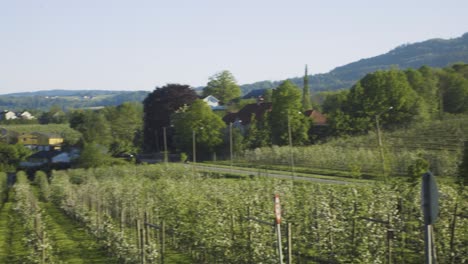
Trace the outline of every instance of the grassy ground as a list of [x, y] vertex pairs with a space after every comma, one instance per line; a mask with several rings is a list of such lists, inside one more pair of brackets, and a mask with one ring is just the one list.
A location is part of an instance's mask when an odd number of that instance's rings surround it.
[[24, 230], [21, 224], [16, 220], [17, 218], [13, 208], [14, 208], [13, 200], [11, 196], [14, 192], [10, 191], [10, 198], [3, 206], [0, 212], [0, 263], [24, 263], [28, 256], [28, 250], [25, 246], [25, 243], [23, 242], [24, 234]]
[[[39, 202], [39, 204], [42, 209], [45, 224], [47, 228], [46, 232], [49, 240], [52, 246], [52, 252], [54, 263], [68, 263], [72, 264], [91, 263], [118, 263], [115, 259], [109, 257], [92, 236], [85, 231], [81, 226], [74, 222], [66, 216], [56, 207], [50, 203]], [[14, 203], [12, 197], [15, 193], [10, 190], [10, 198], [4, 205], [0, 212], [0, 263], [31, 263], [27, 258], [31, 249], [26, 247], [25, 238], [25, 232], [14, 210]]]
[[[312, 178], [331, 180], [347, 181], [352, 182], [359, 182], [357, 183], [369, 182], [365, 179], [381, 179], [377, 176], [363, 175], [362, 179], [353, 179], [348, 171], [330, 170], [310, 168], [299, 167], [295, 167], [295, 176], [307, 177]], [[233, 164], [233, 168], [237, 170], [244, 170], [247, 172], [244, 174], [238, 174], [238, 176], [243, 177], [251, 174], [252, 170], [256, 171], [260, 175], [264, 175], [269, 173], [286, 174], [291, 173], [291, 166], [277, 165], [253, 164], [250, 163], [236, 162]], [[197, 166], [203, 166], [225, 168], [231, 168], [226, 161], [220, 161], [214, 162], [197, 163]]]
[[49, 238], [52, 242], [54, 255], [63, 263], [77, 264], [86, 263], [115, 263], [117, 261], [107, 256], [105, 252], [91, 235], [86, 232], [83, 227], [74, 222], [66, 216], [56, 207], [53, 204], [41, 202], [40, 205], [43, 210]]

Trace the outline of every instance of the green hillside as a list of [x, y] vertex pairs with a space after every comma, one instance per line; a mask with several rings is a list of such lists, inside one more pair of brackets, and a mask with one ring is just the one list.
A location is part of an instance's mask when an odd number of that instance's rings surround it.
[[[417, 43], [402, 45], [384, 54], [369, 58], [364, 59], [342, 66], [336, 68], [328, 73], [312, 75], [309, 76], [309, 83], [312, 90], [316, 91], [344, 89], [349, 88], [357, 81], [369, 73], [379, 70], [387, 69], [394, 67], [401, 69], [412, 68], [418, 68], [424, 65], [441, 68], [457, 62], [461, 62], [468, 63], [468, 32], [462, 36], [452, 39], [433, 39]], [[247, 84], [240, 86], [244, 95], [254, 90], [275, 88], [281, 81], [272, 82], [270, 81], [262, 81], [251, 84]], [[297, 86], [302, 87], [303, 81], [302, 77], [290, 78]], [[309, 65], [312, 69], [314, 65]]]
[[50, 90], [48, 91], [44, 91], [20, 93], [0, 95], [0, 109], [6, 109], [14, 111], [21, 111], [27, 109], [44, 110], [48, 110], [53, 106], [58, 106], [64, 110], [89, 107], [106, 106], [112, 106], [119, 105], [125, 102], [142, 102], [149, 92], [145, 91], [114, 91], [92, 90], [68, 90]]

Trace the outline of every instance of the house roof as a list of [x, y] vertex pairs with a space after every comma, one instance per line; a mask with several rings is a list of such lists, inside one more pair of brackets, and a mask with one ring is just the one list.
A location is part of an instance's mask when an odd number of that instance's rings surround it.
[[207, 102], [218, 103], [219, 103], [219, 100], [215, 97], [211, 95], [208, 96], [204, 98], [203, 97], [203, 101]]
[[325, 125], [327, 124], [327, 120], [326, 116], [319, 112], [320, 111], [314, 110], [306, 110], [304, 114], [312, 119], [314, 123], [314, 125]]
[[242, 124], [245, 125], [250, 124], [252, 116], [253, 115], [255, 115], [255, 119], [258, 120], [262, 120], [266, 112], [270, 112], [272, 107], [272, 103], [268, 102], [266, 103], [257, 103], [245, 105], [243, 108], [236, 113], [230, 113], [223, 117], [223, 121], [227, 123], [232, 123], [238, 120], [242, 121]]
[[27, 158], [29, 159], [50, 159], [59, 155], [60, 154], [61, 154], [66, 152], [55, 150], [51, 151], [41, 151], [37, 152], [32, 155]]

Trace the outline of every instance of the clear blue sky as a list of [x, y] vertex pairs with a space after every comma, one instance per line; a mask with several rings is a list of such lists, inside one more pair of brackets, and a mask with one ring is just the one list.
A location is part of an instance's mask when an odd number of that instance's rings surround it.
[[205, 85], [209, 77], [222, 70], [230, 70], [240, 84], [266, 80], [279, 80], [303, 75], [304, 64], [309, 64], [309, 74], [324, 73], [336, 67], [364, 58], [375, 56], [386, 52], [401, 44], [418, 42], [432, 38], [456, 38], [468, 31], [468, 0], [396, 0], [390, 1], [368, 0], [341, 1], [333, 0], [225, 0], [150, 0], [146, 1], [94, 0], [0, 0], [0, 94], [14, 92], [59, 89], [151, 90], [167, 83], [180, 83], [195, 86]]

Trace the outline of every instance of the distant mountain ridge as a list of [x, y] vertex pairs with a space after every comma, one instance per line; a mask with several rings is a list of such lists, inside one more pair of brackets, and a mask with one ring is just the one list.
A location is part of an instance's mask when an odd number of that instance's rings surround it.
[[[412, 68], [418, 68], [424, 65], [441, 68], [457, 62], [468, 63], [468, 32], [460, 37], [451, 39], [432, 39], [416, 43], [400, 45], [387, 53], [373, 57], [367, 58], [338, 67], [327, 73], [323, 74], [309, 75], [309, 86], [314, 91], [345, 89], [349, 88], [368, 73], [393, 67], [401, 69]], [[0, 109], [18, 110], [31, 109], [38, 109], [47, 110], [53, 105], [58, 105], [65, 109], [87, 107], [117, 105], [129, 101], [142, 102], [150, 91], [123, 91], [101, 90], [48, 90], [44, 91], [15, 93], [0, 95]], [[283, 81], [261, 81], [250, 84], [240, 85], [244, 97], [255, 97], [262, 94], [265, 89], [275, 88]], [[303, 76], [288, 79], [299, 87], [303, 86]], [[202, 87], [196, 87], [195, 91], [201, 91]], [[313, 69], [313, 64], [308, 66]]]
[[114, 106], [119, 105], [125, 102], [142, 102], [149, 92], [150, 91], [117, 91], [95, 90], [46, 90], [44, 91], [28, 92], [16, 93], [4, 95], [0, 95], [0, 109], [6, 109], [14, 111], [19, 111], [27, 109], [47, 110], [54, 106], [58, 106], [64, 110], [102, 106]]
[[42, 96], [46, 97], [46, 96], [50, 97], [57, 96], [61, 97], [76, 96], [88, 96], [109, 95], [113, 95], [125, 93], [132, 93], [132, 91], [127, 91], [105, 90], [71, 90], [57, 89], [52, 90], [45, 90], [30, 92], [22, 92], [6, 94], [1, 96], [23, 97], [26, 96]]
[[[460, 37], [451, 39], [432, 39], [421, 42], [401, 45], [392, 50], [387, 53], [373, 57], [364, 59], [341, 66], [337, 67], [328, 73], [323, 74], [309, 75], [309, 86], [314, 91], [345, 89], [349, 88], [368, 73], [380, 70], [390, 69], [392, 66], [400, 69], [413, 68], [418, 68], [424, 65], [432, 67], [442, 68], [454, 63], [461, 62], [468, 63], [468, 32]], [[253, 92], [252, 95], [259, 94], [255, 90], [269, 89], [274, 88], [279, 85], [282, 81], [262, 81], [249, 84], [241, 85], [241, 89], [244, 95]], [[303, 84], [303, 76], [289, 79], [301, 88]], [[313, 64], [308, 66], [313, 69]]]

